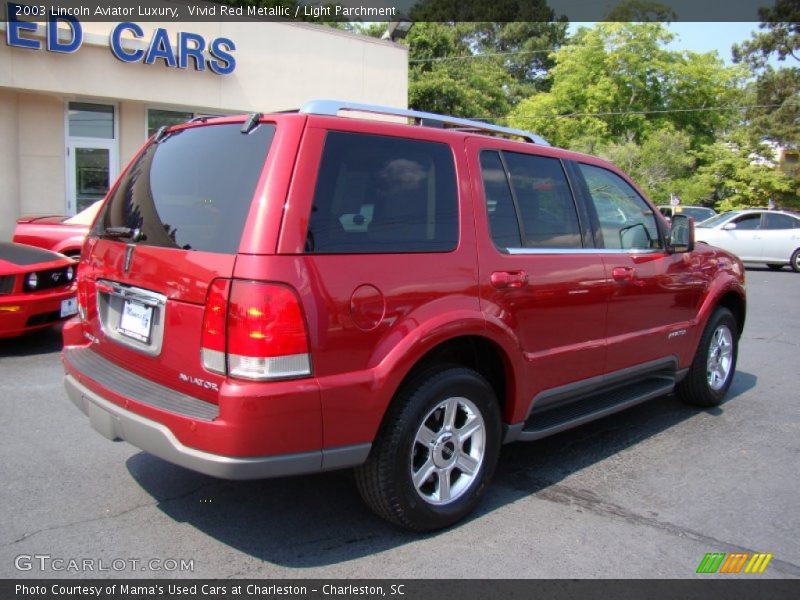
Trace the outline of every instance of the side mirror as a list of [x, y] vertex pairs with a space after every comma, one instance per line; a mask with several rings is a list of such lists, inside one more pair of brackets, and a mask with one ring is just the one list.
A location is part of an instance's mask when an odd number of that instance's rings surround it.
[[727, 231], [734, 230], [737, 228], [736, 223], [726, 223], [722, 228], [722, 229]]
[[695, 240], [694, 219], [682, 214], [673, 215], [668, 241], [667, 250], [671, 253], [680, 253], [693, 251], [695, 246]]

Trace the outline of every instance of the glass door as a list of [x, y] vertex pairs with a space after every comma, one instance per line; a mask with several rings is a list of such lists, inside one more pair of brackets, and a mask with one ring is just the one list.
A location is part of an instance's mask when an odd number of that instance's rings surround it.
[[117, 146], [115, 120], [115, 111], [114, 106], [74, 102], [70, 102], [68, 110], [67, 177], [67, 214], [71, 215], [83, 210], [104, 197], [117, 174]]

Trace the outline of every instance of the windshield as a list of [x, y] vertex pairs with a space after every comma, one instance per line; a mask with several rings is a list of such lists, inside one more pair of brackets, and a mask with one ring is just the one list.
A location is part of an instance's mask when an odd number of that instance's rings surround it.
[[707, 228], [713, 227], [730, 219], [741, 213], [738, 211], [729, 211], [712, 217], [702, 222], [697, 224], [696, 227]]
[[716, 215], [714, 211], [710, 209], [701, 207], [684, 207], [678, 212], [693, 218], [699, 222], [707, 219]]
[[241, 133], [241, 123], [189, 127], [172, 133], [159, 143], [151, 143], [126, 172], [95, 227], [95, 233], [101, 235], [110, 228], [141, 231], [139, 243], [145, 245], [232, 254], [236, 253], [249, 209], [275, 130], [275, 125], [263, 124], [248, 134]]

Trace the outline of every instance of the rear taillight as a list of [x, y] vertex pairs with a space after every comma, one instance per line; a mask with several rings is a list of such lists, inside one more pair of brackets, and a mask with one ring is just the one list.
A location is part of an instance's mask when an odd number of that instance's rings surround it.
[[211, 371], [249, 380], [266, 380], [308, 376], [311, 372], [306, 328], [299, 299], [291, 288], [277, 284], [247, 281], [215, 280], [208, 292], [203, 323], [202, 354], [204, 367]]
[[204, 367], [210, 371], [226, 375], [225, 346], [227, 306], [230, 280], [218, 279], [211, 284], [207, 295], [202, 328], [201, 352]]
[[88, 320], [89, 294], [90, 296], [89, 283], [86, 277], [79, 274], [77, 280], [77, 292], [78, 310], [80, 319], [84, 321]]

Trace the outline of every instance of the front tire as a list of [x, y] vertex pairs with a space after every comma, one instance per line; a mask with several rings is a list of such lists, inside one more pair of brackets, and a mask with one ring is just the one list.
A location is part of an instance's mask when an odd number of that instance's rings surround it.
[[729, 309], [721, 307], [715, 310], [704, 331], [694, 359], [688, 374], [678, 385], [676, 390], [679, 397], [689, 404], [702, 407], [719, 406], [733, 381], [738, 353], [738, 326], [736, 320]]
[[790, 261], [790, 266], [794, 272], [800, 273], [800, 247], [792, 254]]
[[492, 388], [482, 376], [468, 368], [450, 367], [417, 379], [400, 391], [391, 406], [366, 463], [355, 470], [358, 489], [368, 506], [381, 517], [401, 527], [417, 531], [431, 531], [452, 525], [472, 511], [485, 491], [494, 472], [501, 443], [501, 421], [498, 403]]

